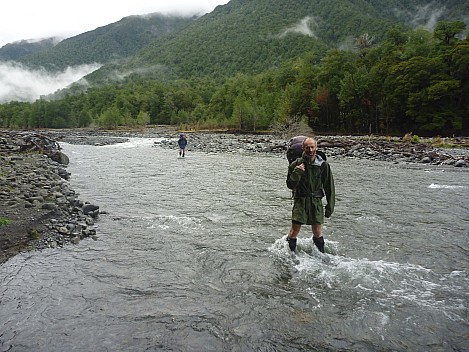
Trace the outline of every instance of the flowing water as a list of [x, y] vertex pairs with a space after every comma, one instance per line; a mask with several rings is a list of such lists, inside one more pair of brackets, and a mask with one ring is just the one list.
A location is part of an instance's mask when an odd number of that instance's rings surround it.
[[86, 239], [75, 245], [18, 255], [0, 266], [0, 351], [447, 351], [469, 350], [468, 288], [469, 284], [469, 174], [468, 170], [412, 167], [353, 159], [330, 159], [338, 193], [336, 211], [324, 226], [327, 255], [320, 254], [312, 244], [308, 227], [301, 230], [297, 256], [290, 253], [284, 239], [290, 224], [291, 199], [285, 184], [287, 160], [279, 155], [249, 155], [238, 152], [213, 154], [189, 152], [185, 158], [177, 158], [177, 151], [161, 149], [148, 139], [133, 139], [127, 143], [99, 147], [62, 144], [70, 158], [71, 186], [80, 194], [79, 198], [100, 205], [102, 213], [97, 224], [98, 240]]

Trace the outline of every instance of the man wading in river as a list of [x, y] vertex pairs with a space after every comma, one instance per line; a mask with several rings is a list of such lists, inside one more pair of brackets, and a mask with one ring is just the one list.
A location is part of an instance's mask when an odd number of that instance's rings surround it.
[[[289, 166], [287, 180], [287, 187], [293, 191], [294, 202], [292, 212], [292, 225], [287, 238], [289, 247], [292, 251], [296, 250], [297, 237], [303, 224], [311, 225], [312, 229], [314, 243], [320, 252], [324, 253], [324, 240], [321, 233], [321, 227], [324, 222], [324, 217], [329, 218], [333, 213], [335, 202], [335, 189], [334, 182], [330, 166], [323, 157], [317, 154], [317, 143], [315, 139], [311, 138], [306, 138], [303, 143], [303, 152], [302, 157], [292, 162]], [[325, 194], [327, 203], [325, 207], [325, 214], [322, 200]]]
[[178, 141], [179, 151], [179, 156], [185, 157], [185, 151], [187, 144], [187, 139], [185, 135], [181, 133]]

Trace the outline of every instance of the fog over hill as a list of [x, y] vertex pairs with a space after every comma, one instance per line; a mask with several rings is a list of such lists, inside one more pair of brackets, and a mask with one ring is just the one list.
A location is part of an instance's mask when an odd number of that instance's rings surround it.
[[50, 94], [71, 84], [80, 80], [82, 84], [87, 84], [83, 77], [102, 66], [98, 64], [91, 64], [74, 66], [58, 72], [51, 72], [44, 69], [31, 69], [11, 61], [8, 62], [0, 62], [0, 103], [12, 101], [23, 101], [32, 102], [44, 95]]

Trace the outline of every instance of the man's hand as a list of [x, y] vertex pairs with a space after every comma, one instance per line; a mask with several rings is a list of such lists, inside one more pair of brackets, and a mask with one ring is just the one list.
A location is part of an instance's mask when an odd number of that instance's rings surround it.
[[301, 170], [304, 171], [305, 171], [305, 167], [304, 163], [302, 163], [298, 165], [295, 167]]

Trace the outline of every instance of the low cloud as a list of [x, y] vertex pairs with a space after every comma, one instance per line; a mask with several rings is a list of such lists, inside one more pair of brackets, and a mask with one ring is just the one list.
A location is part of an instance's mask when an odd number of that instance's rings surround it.
[[101, 64], [92, 64], [70, 67], [62, 71], [56, 72], [50, 72], [43, 69], [31, 69], [14, 62], [0, 62], [0, 103], [12, 101], [17, 101], [32, 102], [40, 98], [41, 95], [47, 95], [55, 92], [60, 89], [64, 88], [73, 83], [78, 81], [83, 77], [99, 68]]
[[348, 36], [342, 40], [338, 45], [338, 49], [344, 51], [357, 51], [356, 40], [356, 38], [352, 36]]
[[312, 37], [313, 38], [317, 39], [317, 37], [315, 33], [316, 28], [317, 30], [318, 25], [316, 21], [313, 17], [309, 16], [307, 16], [301, 20], [296, 24], [292, 27], [288, 28], [281, 33], [280, 37], [284, 37], [285, 36], [289, 33], [296, 33]]
[[412, 22], [413, 26], [421, 26], [429, 30], [433, 30], [436, 24], [446, 10], [445, 6], [441, 7], [437, 7], [431, 3], [424, 6], [417, 7], [417, 12]]
[[446, 7], [433, 2], [431, 2], [424, 6], [419, 6], [415, 7], [415, 11], [406, 11], [395, 9], [394, 10], [397, 16], [415, 28], [418, 27], [422, 27], [428, 30], [432, 31], [435, 27], [436, 23], [439, 21], [446, 10]]

